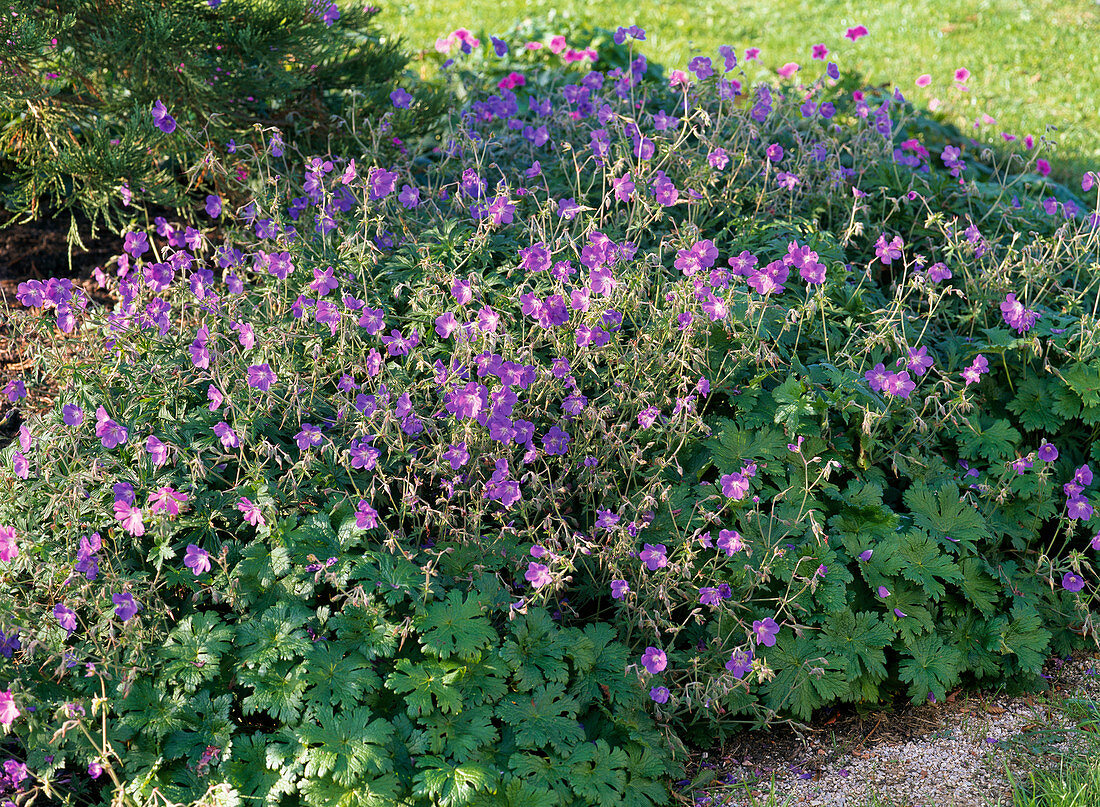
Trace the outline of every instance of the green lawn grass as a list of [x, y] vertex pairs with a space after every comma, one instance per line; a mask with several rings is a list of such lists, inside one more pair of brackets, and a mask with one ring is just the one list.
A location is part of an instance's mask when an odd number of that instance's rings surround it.
[[[921, 0], [879, 3], [868, 0], [821, 0], [778, 3], [771, 0], [691, 0], [685, 3], [656, 0], [415, 0], [386, 7], [378, 19], [386, 32], [403, 36], [409, 49], [432, 49], [436, 37], [461, 27], [499, 34], [524, 17], [542, 17], [549, 13], [608, 28], [637, 23], [647, 30], [646, 55], [671, 67], [683, 67], [694, 54], [716, 55], [718, 45], [732, 44], [741, 54], [747, 46], [761, 47], [761, 63], [772, 70], [792, 60], [815, 76], [824, 64], [810, 60], [811, 45], [824, 42], [841, 68], [860, 70], [870, 82], [895, 82], [906, 96], [922, 106], [937, 97], [951, 120], [981, 140], [1000, 140], [1000, 133], [1044, 135], [1060, 145], [1054, 159], [1075, 172], [1100, 167], [1100, 4], [1095, 0]], [[959, 66], [970, 70], [969, 93], [953, 90], [953, 73]], [[852, 43], [844, 37], [846, 28], [864, 24], [871, 34]], [[976, 131], [973, 123], [985, 112], [997, 121]], [[924, 72], [934, 77], [931, 85], [922, 89], [913, 83]]]

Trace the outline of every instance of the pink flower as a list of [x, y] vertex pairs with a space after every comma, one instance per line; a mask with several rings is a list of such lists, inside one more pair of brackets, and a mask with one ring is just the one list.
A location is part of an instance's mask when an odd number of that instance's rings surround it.
[[861, 37], [869, 35], [866, 27], [860, 24], [859, 26], [848, 28], [844, 36], [854, 42]]
[[155, 493], [150, 495], [149, 500], [149, 508], [151, 513], [165, 512], [172, 516], [179, 515], [179, 503], [186, 502], [189, 498], [186, 494], [176, 491], [172, 487], [164, 486], [159, 488]]
[[916, 80], [916, 86], [921, 87], [926, 87], [931, 84], [932, 78], [930, 74], [921, 74]]
[[816, 44], [812, 46], [812, 58], [816, 60], [824, 60], [827, 56], [829, 52], [828, 48], [823, 44]]
[[122, 500], [118, 500], [114, 502], [115, 518], [121, 522], [123, 528], [129, 533], [136, 536], [141, 536], [145, 534], [145, 528], [143, 522], [143, 511], [139, 508], [134, 507]]
[[954, 73], [954, 80], [961, 84], [966, 82], [971, 76], [971, 74], [969, 70], [965, 68], [957, 68]]
[[800, 70], [800, 65], [793, 62], [789, 62], [778, 68], [777, 73], [783, 78], [788, 78], [792, 75]]
[[554, 55], [561, 53], [567, 46], [566, 38], [562, 35], [558, 35], [551, 38], [549, 45], [549, 48]]
[[553, 580], [547, 566], [533, 562], [529, 562], [528, 568], [525, 574], [525, 578], [534, 588], [538, 589], [550, 584]]
[[10, 689], [0, 693], [0, 725], [10, 726], [15, 719], [20, 713], [14, 702], [14, 697]]
[[979, 354], [974, 360], [970, 367], [966, 368], [962, 371], [962, 375], [966, 383], [966, 386], [979, 381], [981, 375], [988, 372], [988, 362], [986, 358]]
[[265, 522], [262, 513], [258, 507], [246, 497], [241, 497], [237, 505], [237, 509], [243, 513], [247, 522], [254, 526], [264, 526]]
[[682, 87], [686, 89], [690, 84], [690, 80], [688, 75], [685, 71], [679, 70], [671, 70], [669, 76], [670, 74], [669, 84], [670, 88], [674, 88], [678, 86]]
[[0, 561], [9, 562], [19, 555], [19, 549], [16, 540], [16, 534], [14, 526], [2, 526], [0, 529]]

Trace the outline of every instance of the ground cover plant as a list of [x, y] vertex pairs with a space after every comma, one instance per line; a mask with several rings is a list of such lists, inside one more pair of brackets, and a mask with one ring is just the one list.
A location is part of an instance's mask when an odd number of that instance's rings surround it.
[[[438, 147], [421, 152], [391, 139], [385, 116], [355, 123], [358, 153], [298, 153], [274, 127], [235, 154], [243, 173], [212, 148], [200, 163], [226, 187], [190, 219], [127, 232], [124, 252], [97, 276], [121, 301], [100, 313], [66, 280], [21, 284], [24, 327], [92, 334], [100, 346], [63, 370], [70, 383], [53, 410], [25, 424], [0, 456], [3, 662], [0, 713], [11, 755], [7, 788], [72, 803], [469, 804], [666, 804], [690, 742], [709, 742], [733, 727], [804, 718], [825, 704], [937, 699], [962, 682], [1033, 683], [1045, 656], [1094, 641], [1100, 519], [1091, 501], [1100, 407], [1097, 176], [1061, 186], [1014, 152], [983, 148], [913, 108], [901, 92], [865, 87], [829, 61], [773, 84], [750, 82], [742, 67], [755, 56], [726, 46], [679, 69], [653, 67], [633, 49], [647, 34], [633, 25], [580, 41], [524, 27], [505, 37], [454, 31], [441, 79], [455, 106]], [[2, 387], [12, 405], [27, 394], [22, 377]], [[389, 102], [403, 110], [413, 93], [399, 86]]]

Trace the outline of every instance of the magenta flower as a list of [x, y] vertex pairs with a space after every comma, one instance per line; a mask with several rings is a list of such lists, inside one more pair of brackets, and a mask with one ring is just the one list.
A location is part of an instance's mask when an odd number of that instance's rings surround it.
[[653, 545], [645, 543], [642, 551], [639, 555], [639, 559], [645, 564], [649, 571], [655, 571], [668, 565], [667, 550], [664, 544]]
[[80, 426], [84, 419], [84, 412], [78, 405], [72, 404], [67, 404], [62, 407], [63, 419], [66, 425], [73, 427]]
[[880, 234], [875, 246], [875, 251], [876, 255], [884, 265], [890, 265], [893, 261], [901, 258], [904, 243], [900, 236], [894, 236], [891, 241], [887, 242], [885, 234]]
[[699, 271], [713, 267], [718, 255], [718, 251], [713, 242], [707, 238], [697, 242], [689, 248], [679, 250], [673, 266], [678, 269], [686, 276], [691, 276]]
[[825, 60], [829, 52], [828, 48], [823, 44], [816, 44], [812, 46], [812, 58], [816, 60]]
[[250, 524], [254, 526], [264, 526], [266, 522], [259, 507], [246, 497], [241, 497], [237, 505], [237, 509], [244, 514], [245, 520]]
[[750, 489], [748, 480], [742, 473], [736, 472], [735, 473], [723, 475], [720, 479], [720, 483], [723, 495], [736, 500], [740, 500], [744, 498]]
[[21, 379], [12, 379], [4, 388], [3, 393], [8, 399], [10, 403], [15, 403], [23, 398], [27, 395], [25, 384]]
[[127, 592], [123, 593], [117, 593], [112, 595], [112, 601], [115, 606], [115, 613], [123, 622], [127, 622], [136, 615], [137, 611], [142, 608], [141, 604], [135, 601], [131, 593]]
[[784, 150], [781, 145], [773, 143], [767, 147], [766, 152], [767, 159], [772, 162], [780, 162], [783, 158], [784, 154]]
[[979, 381], [981, 375], [989, 371], [987, 358], [979, 354], [974, 360], [970, 367], [966, 368], [962, 371], [962, 375], [966, 383], [966, 386]]
[[419, 188], [404, 184], [398, 196], [398, 201], [407, 209], [413, 209], [419, 206], [420, 202], [420, 193]]
[[776, 637], [780, 629], [779, 625], [772, 618], [768, 617], [763, 620], [757, 620], [753, 622], [752, 630], [755, 640], [759, 643], [769, 647], [776, 645]]
[[645, 429], [650, 428], [659, 416], [659, 409], [655, 406], [651, 406], [638, 414], [637, 421], [640, 428]]
[[909, 348], [907, 368], [919, 377], [924, 375], [933, 364], [933, 359], [927, 355], [927, 346], [923, 346], [916, 350]]
[[134, 507], [124, 500], [115, 500], [113, 507], [115, 514], [116, 520], [120, 521], [123, 528], [126, 532], [136, 536], [141, 536], [145, 534], [145, 529], [143, 521], [143, 511], [139, 508]]
[[320, 428], [310, 423], [303, 423], [300, 432], [295, 435], [295, 440], [299, 450], [304, 451], [313, 446], [321, 445], [323, 438]]
[[196, 577], [210, 570], [211, 566], [210, 556], [207, 551], [194, 544], [189, 544], [186, 548], [184, 563], [185, 567], [190, 568]]
[[911, 380], [907, 371], [903, 371], [900, 373], [889, 372], [883, 385], [883, 390], [888, 396], [907, 399], [911, 393], [915, 388], [915, 383]]
[[382, 168], [371, 168], [369, 176], [369, 199], [373, 201], [381, 199], [391, 194], [395, 190], [396, 182], [399, 176], [396, 172], [390, 172]]
[[525, 574], [525, 578], [536, 590], [552, 583], [552, 578], [548, 567], [544, 565], [533, 562], [529, 562], [528, 568]]
[[629, 202], [632, 195], [635, 189], [635, 183], [631, 180], [631, 175], [629, 172], [620, 177], [612, 179], [613, 191], [617, 200], [624, 203]]
[[869, 35], [866, 27], [862, 25], [848, 28], [844, 36], [854, 42], [861, 37]]
[[159, 467], [167, 462], [168, 454], [168, 446], [156, 437], [151, 435], [146, 439], [145, 450], [150, 456], [155, 466]]
[[877, 593], [879, 597], [884, 599], [890, 596], [890, 592], [885, 586], [881, 585], [877, 588]]
[[151, 513], [165, 512], [171, 516], [179, 515], [179, 504], [188, 501], [188, 495], [177, 491], [169, 486], [162, 486], [154, 493], [149, 496], [148, 505]]
[[745, 544], [743, 538], [738, 531], [734, 530], [723, 529], [719, 533], [719, 537], [716, 543], [717, 547], [725, 552], [727, 556], [731, 556], [740, 551], [745, 550]]
[[650, 645], [640, 659], [648, 673], [653, 674], [659, 673], [666, 669], [667, 665], [667, 657], [664, 651]]
[[6, 727], [11, 725], [14, 720], [20, 715], [19, 709], [15, 706], [13, 693], [9, 690], [5, 691], [0, 691], [0, 724]]
[[699, 589], [699, 601], [701, 604], [715, 606], [719, 605], [721, 601], [720, 595], [716, 587], [703, 587]]
[[1067, 515], [1070, 519], [1087, 521], [1091, 518], [1093, 511], [1093, 507], [1086, 497], [1080, 496], [1073, 496], [1067, 500]]
[[900, 619], [908, 616], [899, 608], [894, 608], [893, 611], [896, 617]]
[[952, 274], [949, 268], [941, 262], [937, 262], [928, 268], [926, 272], [927, 276], [932, 282], [937, 283], [951, 278]]
[[623, 599], [626, 594], [630, 592], [630, 587], [627, 581], [619, 579], [611, 580], [611, 591], [613, 599]]

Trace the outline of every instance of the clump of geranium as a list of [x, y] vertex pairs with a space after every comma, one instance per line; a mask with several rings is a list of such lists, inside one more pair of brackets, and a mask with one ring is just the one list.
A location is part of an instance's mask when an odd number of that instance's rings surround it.
[[[266, 580], [264, 563], [296, 563], [317, 576], [336, 569], [352, 544], [395, 555], [406, 548], [479, 558], [479, 572], [500, 575], [510, 596], [501, 619], [543, 604], [562, 620], [607, 619], [634, 643], [631, 669], [665, 713], [733, 719], [795, 711], [879, 689], [878, 652], [911, 653], [913, 640], [944, 641], [926, 604], [948, 594], [946, 586], [890, 567], [892, 551], [876, 551], [850, 523], [874, 513], [876, 544], [889, 548], [895, 514], [881, 499], [886, 465], [918, 461], [928, 436], [966, 428], [984, 376], [1007, 367], [1004, 346], [944, 332], [998, 324], [991, 289], [1017, 288], [991, 268], [1009, 252], [1000, 230], [902, 238], [916, 228], [873, 219], [872, 202], [911, 207], [922, 222], [934, 204], [927, 148], [902, 135], [910, 110], [899, 94], [840, 96], [838, 65], [784, 71], [801, 80], [797, 94], [748, 83], [731, 46], [656, 81], [641, 55], [609, 70], [552, 71], [539, 83], [509, 76], [460, 111], [431, 160], [411, 153], [314, 156], [292, 174], [272, 167], [288, 145], [268, 131], [268, 152], [243, 155], [254, 199], [233, 211], [217, 196], [203, 207], [228, 233], [160, 219], [152, 231], [135, 230], [99, 280], [120, 299], [111, 313], [93, 319], [83, 296], [60, 282], [21, 284], [18, 299], [31, 308], [57, 308], [57, 325], [96, 324], [104, 333], [101, 361], [64, 390], [53, 416], [21, 432], [11, 469], [25, 483], [0, 514], [0, 556], [27, 594], [11, 611], [22, 632], [56, 655], [109, 666], [181, 610], [234, 601], [241, 574]], [[306, 557], [240, 558], [292, 513], [335, 502], [355, 513], [337, 548]], [[819, 648], [826, 613], [863, 619], [875, 643], [854, 663]], [[458, 29], [437, 43], [441, 53], [499, 59], [536, 47]], [[1020, 333], [1043, 330], [1037, 309], [1056, 310], [1054, 291], [1027, 310], [1011, 293], [1000, 306], [1002, 320]], [[1091, 519], [1086, 463], [1063, 488], [1068, 521]], [[34, 564], [43, 555], [65, 559], [64, 597]], [[845, 236], [805, 230], [822, 209], [851, 223]], [[543, 46], [576, 69], [598, 64], [553, 36]], [[905, 181], [904, 193], [870, 186], [865, 177], [884, 164]], [[961, 180], [967, 165], [946, 146], [941, 161]], [[614, 33], [618, 47], [646, 38], [634, 25]], [[919, 699], [953, 680], [949, 672], [914, 689]], [[1006, 462], [1024, 440], [1001, 428]], [[177, 124], [156, 104], [149, 119], [163, 131]], [[906, 534], [911, 556], [942, 550]], [[1085, 574], [1060, 568], [1073, 593]], [[20, 715], [10, 688], [0, 714]], [[1059, 459], [1046, 442], [1036, 452], [1045, 463]], [[394, 110], [408, 106], [407, 92], [392, 92]], [[935, 502], [956, 506], [946, 486]], [[100, 751], [87, 764], [111, 765]], [[366, 125], [380, 137], [386, 119]], [[26, 390], [9, 384], [12, 403]]]

